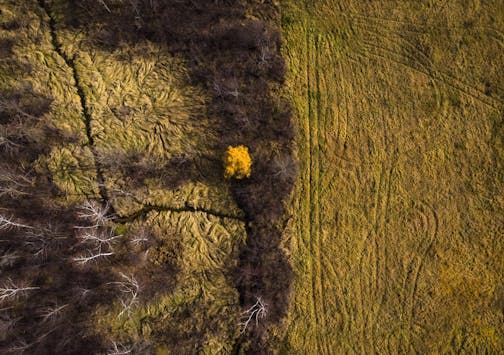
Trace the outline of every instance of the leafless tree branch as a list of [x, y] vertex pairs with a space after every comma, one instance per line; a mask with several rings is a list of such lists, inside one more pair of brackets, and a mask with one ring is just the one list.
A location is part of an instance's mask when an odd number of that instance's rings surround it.
[[57, 305], [53, 306], [46, 307], [41, 311], [40, 315], [42, 316], [42, 321], [45, 322], [51, 319], [55, 319], [61, 316], [62, 310], [68, 306], [68, 304], [64, 304], [66, 305], [58, 306]]
[[[32, 185], [32, 180], [26, 176], [13, 174], [8, 172], [0, 174], [0, 197], [4, 196], [17, 197], [23, 195], [28, 194], [22, 190]], [[0, 137], [0, 146], [1, 142], [2, 137]]]
[[123, 294], [123, 296], [120, 300], [122, 307], [122, 309], [118, 316], [119, 317], [126, 313], [129, 315], [133, 306], [138, 302], [138, 295], [140, 291], [140, 285], [132, 274], [129, 276], [121, 272], [120, 274], [124, 281], [112, 282], [108, 284], [118, 285], [119, 289]]
[[104, 206], [96, 201], [86, 200], [80, 207], [77, 216], [82, 219], [89, 221], [95, 224], [95, 225], [91, 227], [99, 226], [103, 226], [109, 223], [112, 217], [108, 213], [109, 207], [108, 203]]
[[29, 291], [40, 289], [40, 287], [34, 287], [21, 285], [17, 285], [9, 278], [0, 288], [0, 303], [10, 300], [14, 300], [25, 294], [28, 290]]
[[110, 249], [112, 249], [113, 245], [118, 239], [122, 237], [122, 235], [116, 235], [112, 232], [106, 233], [98, 231], [86, 231], [80, 235], [78, 235], [78, 239], [80, 239], [81, 243], [95, 245], [96, 248], [106, 246]]
[[97, 0], [99, 4], [101, 4], [110, 14], [111, 12], [111, 11], [109, 7], [107, 5], [104, 0]]
[[262, 46], [261, 46], [260, 50], [259, 65], [266, 65], [271, 60], [272, 56], [272, 52], [268, 43], [267, 43]]
[[258, 325], [259, 319], [264, 319], [267, 315], [267, 304], [263, 301], [261, 297], [256, 297], [256, 303], [248, 309], [242, 313], [242, 320], [239, 324], [242, 328], [241, 333], [244, 333], [251, 322], [255, 319], [256, 326]]
[[89, 250], [87, 251], [87, 255], [84, 255], [72, 258], [72, 261], [82, 265], [85, 264], [95, 261], [100, 258], [108, 257], [109, 256], [113, 255], [113, 252], [102, 252], [101, 250], [101, 246], [97, 251], [95, 250]]
[[0, 149], [1, 149], [11, 156], [19, 150], [22, 146], [14, 141], [12, 138], [12, 132], [8, 131], [10, 127], [2, 125], [0, 127]]
[[132, 353], [133, 349], [133, 347], [131, 346], [126, 346], [121, 344], [114, 341], [113, 343], [112, 341], [113, 346], [112, 349], [111, 349], [107, 351], [107, 355], [123, 355]]
[[0, 215], [0, 230], [7, 230], [15, 228], [19, 228], [32, 229], [33, 227], [17, 222], [11, 217], [9, 218], [3, 215]]

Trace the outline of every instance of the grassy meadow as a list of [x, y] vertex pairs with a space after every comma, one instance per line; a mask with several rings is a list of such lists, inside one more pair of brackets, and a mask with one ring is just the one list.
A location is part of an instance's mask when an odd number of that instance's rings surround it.
[[281, 352], [287, 354], [396, 353], [501, 353], [504, 348], [503, 320], [504, 232], [503, 168], [504, 58], [504, 4], [499, 1], [419, 1], [321, 1], [305, 2], [288, 0], [281, 4], [283, 51], [288, 67], [286, 91], [293, 101], [300, 169], [290, 210], [293, 216], [287, 231], [295, 274], [294, 293]]

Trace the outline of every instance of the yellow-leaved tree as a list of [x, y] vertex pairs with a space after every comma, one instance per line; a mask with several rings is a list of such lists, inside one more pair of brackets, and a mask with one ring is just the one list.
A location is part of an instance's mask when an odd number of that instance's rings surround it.
[[248, 147], [241, 145], [235, 147], [229, 146], [228, 147], [224, 154], [224, 177], [228, 179], [232, 178], [241, 179], [250, 177], [251, 173], [251, 168], [252, 162], [251, 158], [249, 154]]

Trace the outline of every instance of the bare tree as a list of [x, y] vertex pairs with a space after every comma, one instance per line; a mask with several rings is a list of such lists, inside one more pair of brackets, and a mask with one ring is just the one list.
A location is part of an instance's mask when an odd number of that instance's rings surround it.
[[144, 235], [137, 235], [131, 239], [131, 243], [134, 245], [139, 245], [147, 242], [150, 240]]
[[221, 97], [224, 96], [224, 91], [221, 84], [216, 80], [214, 78], [213, 84], [213, 88], [217, 97]]
[[267, 315], [267, 304], [263, 301], [261, 297], [256, 297], [256, 303], [248, 309], [242, 313], [242, 320], [239, 324], [242, 328], [241, 333], [244, 333], [251, 322], [255, 319], [256, 326], [258, 325], [259, 319], [264, 319]]
[[49, 320], [54, 320], [60, 317], [62, 313], [63, 309], [65, 309], [68, 305], [69, 304], [64, 304], [66, 305], [58, 306], [59, 305], [50, 306], [43, 308], [40, 313], [43, 322], [45, 322]]
[[23, 229], [23, 228], [27, 229], [31, 229], [34, 228], [30, 226], [14, 220], [13, 217], [7, 217], [3, 215], [0, 215], [0, 231], [2, 230], [17, 229]]
[[111, 217], [112, 216], [108, 215], [109, 207], [108, 203], [104, 206], [96, 201], [86, 200], [80, 207], [77, 216], [82, 219], [95, 224], [91, 226], [81, 227], [79, 228], [92, 228], [107, 225], [111, 221]]
[[149, 348], [149, 343], [142, 341], [138, 341], [132, 344], [125, 345], [116, 341], [112, 341], [112, 347], [107, 351], [106, 355], [117, 355], [134, 354], [138, 354], [151, 353], [146, 350]]
[[[51, 329], [43, 334], [36, 337], [36, 339], [30, 343], [29, 343], [24, 339], [22, 339], [18, 340], [11, 345], [6, 351], [8, 353], [15, 353], [17, 354], [22, 353], [28, 349], [36, 344], [41, 342], [42, 341], [50, 334], [57, 330], [60, 327], [56, 327], [52, 329]], [[65, 340], [62, 341], [66, 341], [66, 338]]]
[[112, 342], [113, 348], [107, 351], [107, 355], [123, 355], [132, 353], [133, 349], [133, 346], [126, 346], [121, 344], [114, 341]]
[[293, 158], [289, 155], [281, 155], [275, 157], [272, 162], [271, 166], [272, 170], [272, 175], [279, 178], [284, 181], [290, 181], [294, 179], [296, 175], [297, 169], [296, 163]]
[[21, 236], [24, 240], [23, 245], [31, 252], [33, 256], [45, 258], [49, 252], [51, 241], [50, 239], [43, 230], [36, 230], [34, 229], [29, 231], [25, 234]]
[[21, 119], [38, 120], [38, 117], [28, 112], [22, 107], [16, 99], [12, 97], [8, 97], [4, 94], [0, 94], [0, 112], [5, 112], [10, 114], [8, 115], [15, 119]]
[[239, 87], [238, 83], [235, 77], [229, 84], [224, 92], [226, 94], [224, 95], [235, 97], [233, 98], [238, 98], [240, 94], [238, 89]]
[[14, 139], [12, 137], [12, 133], [9, 126], [1, 125], [0, 126], [0, 149], [1, 149], [8, 154], [12, 156], [13, 155], [22, 147], [20, 144], [16, 143]]
[[111, 12], [111, 11], [109, 7], [107, 5], [104, 0], [97, 0], [99, 4], [101, 4], [110, 14]]
[[149, 242], [149, 236], [150, 232], [148, 228], [144, 227], [138, 227], [132, 234], [130, 241], [133, 246], [136, 246], [144, 244], [148, 242]]
[[74, 295], [74, 299], [80, 300], [84, 299], [93, 292], [91, 289], [86, 288], [82, 287], [78, 287], [73, 290]]
[[120, 274], [124, 281], [110, 282], [109, 284], [117, 285], [124, 296], [120, 300], [122, 307], [122, 309], [118, 316], [119, 317], [126, 313], [130, 316], [132, 307], [138, 302], [138, 295], [140, 291], [140, 285], [132, 274], [129, 276], [121, 272]]
[[72, 258], [71, 260], [81, 265], [90, 263], [91, 262], [98, 260], [96, 259], [107, 257], [113, 255], [113, 252], [103, 252], [99, 246], [98, 250], [93, 250], [89, 249], [85, 255], [83, 255], [76, 257]]
[[29, 291], [40, 289], [40, 287], [34, 287], [22, 285], [17, 285], [9, 278], [0, 288], [0, 303], [10, 300], [14, 300], [20, 297], [25, 294]]
[[272, 51], [271, 51], [269, 43], [266, 43], [262, 45], [260, 49], [259, 64], [260, 66], [268, 64], [271, 59], [273, 55]]
[[16, 242], [20, 243], [25, 247], [27, 251], [31, 252], [34, 257], [41, 257], [45, 258], [47, 255], [55, 245], [54, 243], [59, 240], [65, 239], [68, 237], [65, 235], [59, 234], [57, 230], [50, 224], [48, 224], [44, 227], [37, 226], [31, 227], [31, 226], [21, 233], [18, 233], [16, 237]]
[[111, 249], [117, 240], [123, 236], [121, 235], [115, 235], [112, 230], [108, 232], [99, 231], [93, 230], [95, 231], [87, 231], [87, 229], [84, 233], [80, 234], [77, 238], [81, 240], [79, 241], [84, 244], [88, 244], [94, 246], [95, 248], [104, 247]]
[[[0, 198], [4, 196], [8, 196], [12, 198], [18, 197], [22, 195], [28, 195], [24, 190], [32, 185], [33, 181], [25, 175], [20, 175], [14, 174], [7, 172], [3, 172], [5, 173], [0, 173]], [[3, 166], [1, 171], [7, 170]], [[0, 146], [2, 137], [0, 135]]]
[[113, 188], [108, 191], [114, 196], [119, 196], [128, 197], [132, 199], [135, 202], [139, 204], [142, 204], [142, 201], [136, 197], [136, 195], [130, 192], [124, 191], [123, 189], [117, 188]]
[[6, 353], [14, 353], [18, 354], [22, 353], [31, 347], [34, 343], [29, 344], [24, 340], [18, 340], [9, 347], [6, 351]]
[[[115, 235], [112, 229], [106, 228], [99, 228], [97, 224], [86, 229], [80, 229], [81, 233], [77, 235], [80, 244], [87, 248], [85, 254], [72, 258], [72, 261], [82, 265], [98, 260], [98, 259], [110, 256], [114, 254], [114, 246], [118, 239], [122, 238], [122, 235]], [[93, 219], [96, 221], [100, 218], [101, 214], [95, 218], [93, 214]], [[94, 230], [90, 230], [89, 228], [94, 228]]]

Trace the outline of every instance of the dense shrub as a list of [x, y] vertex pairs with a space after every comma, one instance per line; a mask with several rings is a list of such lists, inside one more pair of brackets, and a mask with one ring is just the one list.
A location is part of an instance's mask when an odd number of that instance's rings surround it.
[[251, 169], [252, 161], [249, 154], [248, 148], [242, 145], [235, 147], [229, 146], [224, 154], [224, 177], [227, 179], [233, 178], [238, 179], [242, 179], [246, 177], [250, 177], [251, 173]]

